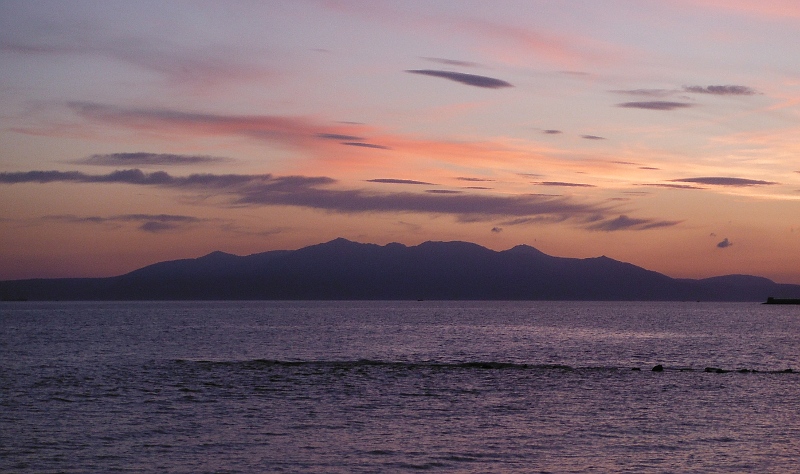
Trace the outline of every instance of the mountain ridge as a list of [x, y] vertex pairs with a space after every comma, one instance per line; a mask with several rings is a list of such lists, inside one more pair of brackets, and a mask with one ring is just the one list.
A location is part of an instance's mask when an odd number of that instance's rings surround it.
[[470, 242], [456, 241], [427, 241], [413, 247], [393, 242], [384, 246], [338, 239], [293, 250], [278, 250], [239, 256], [219, 251], [195, 258], [158, 262], [115, 277], [13, 280], [0, 282], [0, 298], [7, 300], [321, 300], [373, 299], [400, 300], [428, 299], [455, 300], [575, 300], [654, 301], [765, 301], [767, 297], [800, 297], [800, 285], [779, 284], [762, 277], [746, 275], [726, 275], [702, 279], [676, 279], [651, 270], [604, 256], [580, 259], [550, 256], [531, 246], [519, 245], [503, 251], [495, 251]]

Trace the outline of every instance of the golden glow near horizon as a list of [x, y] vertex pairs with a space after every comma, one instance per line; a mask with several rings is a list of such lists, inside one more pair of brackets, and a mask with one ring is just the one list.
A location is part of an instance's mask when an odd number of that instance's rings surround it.
[[526, 243], [555, 256], [586, 257], [604, 255], [676, 277], [704, 277], [735, 273], [761, 275], [785, 283], [800, 283], [800, 45], [800, 3], [792, 1], [611, 0], [570, 2], [523, 1], [479, 2], [457, 1], [342, 1], [306, 2], [2, 2], [0, 12], [0, 279], [117, 275], [156, 261], [199, 256], [214, 250], [243, 254], [301, 247], [341, 237], [363, 242], [416, 244], [428, 240], [465, 240], [499, 250]]

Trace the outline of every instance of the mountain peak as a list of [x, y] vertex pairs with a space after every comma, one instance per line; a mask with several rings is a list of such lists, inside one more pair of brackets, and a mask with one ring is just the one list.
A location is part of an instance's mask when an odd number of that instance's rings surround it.
[[216, 259], [230, 257], [235, 256], [235, 255], [221, 251], [217, 250], [210, 253], [197, 259]]
[[506, 253], [522, 254], [533, 255], [544, 256], [548, 255], [533, 247], [525, 244], [521, 244], [513, 247], [505, 251]]

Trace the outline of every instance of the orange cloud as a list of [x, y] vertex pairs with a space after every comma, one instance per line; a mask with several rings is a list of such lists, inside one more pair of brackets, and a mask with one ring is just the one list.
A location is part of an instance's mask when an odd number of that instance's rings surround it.
[[[308, 117], [269, 115], [232, 115], [203, 113], [161, 108], [132, 108], [88, 102], [76, 102], [67, 104], [72, 111], [88, 123], [82, 125], [31, 127], [17, 131], [32, 134], [46, 133], [59, 136], [93, 133], [100, 138], [108, 133], [95, 127], [114, 128], [146, 133], [152, 136], [174, 141], [176, 136], [196, 137], [235, 136], [289, 146], [309, 153], [306, 157], [316, 159], [315, 167], [324, 162], [336, 168], [391, 164], [403, 161], [409, 169], [429, 168], [444, 163], [466, 167], [502, 168], [528, 172], [539, 168], [576, 170], [586, 167], [587, 160], [575, 160], [576, 153], [572, 152], [568, 161], [559, 157], [563, 152], [528, 141], [501, 139], [476, 141], [436, 140], [383, 132], [376, 128], [361, 124], [327, 123]], [[296, 160], [295, 167], [303, 171], [302, 160]]]
[[[534, 183], [520, 178], [520, 173], [536, 173], [538, 182], [579, 182], [601, 188], [630, 186], [642, 179], [640, 170], [623, 167], [593, 150], [559, 149], [528, 140], [501, 137], [481, 140], [440, 140], [401, 134], [391, 134], [369, 125], [345, 123], [328, 123], [309, 117], [270, 115], [237, 115], [215, 114], [158, 108], [131, 108], [95, 103], [78, 102], [69, 104], [70, 109], [87, 123], [83, 125], [100, 137], [106, 135], [109, 127], [141, 133], [172, 141], [178, 136], [197, 138], [228, 136], [237, 137], [291, 147], [301, 152], [282, 168], [283, 172], [309, 174], [324, 173], [351, 180], [363, 180], [375, 177], [376, 173], [396, 179], [446, 180], [455, 169], [480, 171], [482, 176], [502, 177], [495, 187], [510, 192], [530, 192]], [[77, 127], [73, 124], [67, 133], [74, 133]], [[618, 160], [627, 154], [623, 152], [615, 155]], [[575, 173], [584, 175], [576, 181]], [[716, 173], [711, 169], [703, 173]]]

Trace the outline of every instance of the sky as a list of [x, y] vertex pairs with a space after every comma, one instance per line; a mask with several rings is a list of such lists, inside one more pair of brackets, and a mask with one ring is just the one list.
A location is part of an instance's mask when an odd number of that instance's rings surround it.
[[295, 249], [342, 237], [363, 243], [416, 245], [425, 241], [469, 241], [500, 251], [525, 243], [553, 256], [585, 258], [603, 255], [682, 279], [732, 274], [760, 275], [783, 283], [800, 283], [800, 1], [755, 0], [295, 1], [1, 1], [0, 6], [0, 279], [113, 276], [163, 260], [198, 257], [216, 250], [242, 255], [280, 249]]

